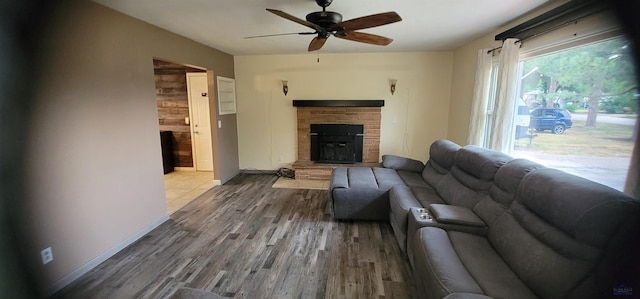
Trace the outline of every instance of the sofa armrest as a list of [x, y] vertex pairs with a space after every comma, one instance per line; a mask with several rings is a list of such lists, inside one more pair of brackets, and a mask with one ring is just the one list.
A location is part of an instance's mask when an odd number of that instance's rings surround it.
[[421, 173], [426, 165], [422, 162], [414, 159], [392, 155], [382, 155], [382, 161], [383, 167], [392, 169], [397, 170], [401, 170], [414, 172]]
[[448, 205], [440, 204], [433, 204], [429, 206], [429, 209], [434, 218], [440, 223], [480, 227], [486, 227], [485, 223], [471, 210], [465, 207]]

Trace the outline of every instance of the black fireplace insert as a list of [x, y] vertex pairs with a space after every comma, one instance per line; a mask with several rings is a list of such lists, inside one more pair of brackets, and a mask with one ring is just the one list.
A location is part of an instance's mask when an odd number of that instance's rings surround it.
[[311, 137], [311, 160], [320, 163], [327, 163], [350, 164], [358, 162], [362, 162], [364, 129], [362, 125], [338, 124], [310, 124]]

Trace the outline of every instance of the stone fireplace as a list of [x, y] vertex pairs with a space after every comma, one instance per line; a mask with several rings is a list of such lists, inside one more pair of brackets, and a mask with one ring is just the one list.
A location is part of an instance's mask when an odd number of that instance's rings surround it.
[[[331, 171], [338, 166], [345, 166], [344, 162], [317, 161], [322, 163], [316, 163], [312, 157], [312, 144], [311, 125], [351, 125], [362, 126], [362, 156], [360, 161], [348, 162], [355, 166], [379, 166], [379, 156], [381, 113], [381, 109], [384, 105], [384, 100], [294, 100], [293, 105], [297, 107], [297, 149], [298, 158], [293, 166], [296, 172], [296, 179], [319, 179], [326, 180], [330, 179]], [[335, 139], [329, 141], [329, 147], [333, 146], [333, 153], [343, 150], [347, 145], [343, 140]], [[324, 148], [331, 154], [332, 148]]]

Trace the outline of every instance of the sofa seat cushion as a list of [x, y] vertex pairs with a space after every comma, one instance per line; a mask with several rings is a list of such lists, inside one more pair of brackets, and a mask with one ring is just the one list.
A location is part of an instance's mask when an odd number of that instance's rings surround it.
[[443, 204], [445, 203], [434, 188], [423, 188], [413, 187], [415, 188], [410, 188], [413, 195], [422, 207], [428, 208], [432, 204]]
[[420, 173], [400, 170], [397, 173], [405, 184], [410, 187], [425, 188], [431, 188], [431, 186], [425, 181]]
[[442, 229], [431, 227], [426, 227], [416, 231], [414, 275], [419, 293], [426, 293], [428, 298], [443, 298], [452, 294], [461, 293], [467, 293], [490, 296], [496, 298], [538, 298], [514, 273], [493, 249], [486, 238], [477, 235], [453, 231], [446, 231]]
[[385, 220], [388, 220], [389, 214], [389, 199], [388, 195], [389, 189], [395, 185], [405, 185], [394, 169], [359, 167], [338, 167], [333, 170], [332, 175], [329, 194], [332, 205], [332, 212], [335, 219]]

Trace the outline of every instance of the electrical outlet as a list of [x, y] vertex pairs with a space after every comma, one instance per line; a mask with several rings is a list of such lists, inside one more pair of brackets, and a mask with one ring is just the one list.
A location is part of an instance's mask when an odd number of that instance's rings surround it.
[[41, 252], [42, 263], [45, 264], [49, 263], [49, 262], [53, 261], [53, 256], [51, 247], [50, 247], [43, 249]]

